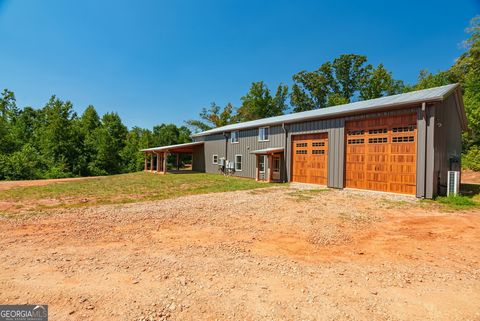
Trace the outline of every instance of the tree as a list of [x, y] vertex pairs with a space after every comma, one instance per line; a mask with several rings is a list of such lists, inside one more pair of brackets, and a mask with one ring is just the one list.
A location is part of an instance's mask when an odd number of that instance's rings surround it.
[[238, 121], [248, 121], [263, 118], [281, 115], [287, 110], [288, 106], [286, 103], [286, 98], [288, 94], [288, 87], [282, 84], [278, 87], [274, 98], [271, 94], [270, 91], [263, 81], [262, 81], [252, 83], [252, 84], [248, 92], [245, 96], [241, 97], [242, 105], [238, 110]]
[[13, 134], [12, 127], [13, 129], [13, 123], [18, 113], [18, 110], [16, 106], [16, 100], [13, 92], [9, 91], [8, 89], [4, 89], [0, 98], [0, 153], [11, 153], [17, 149], [17, 143]]
[[96, 154], [94, 159], [89, 166], [89, 170], [96, 175], [113, 174], [121, 173], [124, 167], [122, 161], [121, 152], [125, 146], [125, 142], [128, 131], [127, 127], [122, 122], [120, 116], [116, 113], [107, 113], [101, 118], [102, 125], [95, 130], [94, 129]]
[[413, 90], [419, 90], [446, 85], [453, 83], [458, 81], [450, 71], [442, 71], [435, 74], [430, 73], [427, 69], [422, 69], [419, 74], [417, 84], [410, 89]]
[[328, 97], [333, 93], [338, 91], [338, 87], [334, 78], [331, 62], [326, 62], [320, 66], [317, 70], [310, 72], [304, 70], [292, 76], [294, 83], [292, 86], [291, 103], [294, 108], [294, 112], [298, 112], [305, 111], [327, 107]]
[[372, 68], [371, 65], [366, 65], [367, 57], [362, 55], [348, 54], [344, 54], [339, 57], [334, 59], [332, 66], [335, 74], [335, 81], [332, 85], [336, 94], [340, 94], [350, 102], [355, 93], [361, 89], [362, 84], [366, 83], [366, 79], [368, 75], [368, 71]]
[[201, 120], [189, 120], [185, 122], [196, 131], [205, 131], [213, 128], [218, 127], [224, 126], [236, 122], [235, 109], [231, 103], [228, 103], [223, 109], [214, 102], [212, 102], [210, 108], [203, 108], [199, 115]]
[[191, 134], [190, 130], [184, 126], [178, 127], [173, 124], [162, 124], [153, 127], [152, 138], [153, 142], [151, 147], [160, 146], [166, 146], [170, 145], [186, 143], [191, 142], [190, 136]]
[[41, 161], [42, 157], [34, 147], [29, 144], [25, 144], [21, 150], [15, 152], [10, 155], [0, 155], [0, 179], [16, 180], [23, 179], [33, 179], [42, 177], [40, 172], [43, 168], [43, 165]]
[[39, 125], [42, 123], [43, 113], [41, 110], [37, 110], [30, 107], [25, 107], [19, 111], [14, 123], [11, 127], [12, 133], [20, 147], [28, 143], [35, 145], [35, 133], [38, 132]]
[[390, 72], [384, 68], [383, 64], [379, 64], [376, 68], [369, 68], [367, 71], [367, 76], [363, 79], [365, 79], [365, 83], [360, 86], [360, 99], [365, 100], [377, 98], [389, 95], [399, 94], [399, 93], [403, 92], [404, 86], [402, 81], [396, 80], [393, 79], [391, 72]]
[[126, 137], [125, 146], [121, 152], [121, 156], [124, 165], [123, 172], [133, 172], [141, 170], [144, 168], [144, 154], [139, 150], [151, 147], [148, 142], [151, 141], [151, 131], [137, 127], [133, 127], [128, 133]]
[[73, 166], [79, 153], [77, 142], [75, 138], [78, 136], [73, 125], [73, 121], [77, 117], [73, 110], [72, 104], [68, 101], [64, 102], [52, 96], [42, 111], [43, 118], [40, 125], [37, 129], [35, 137], [38, 141], [39, 150], [46, 160], [49, 167], [49, 173], [45, 173], [49, 177], [58, 177], [71, 176], [73, 173]]
[[97, 158], [97, 139], [95, 135], [102, 124], [99, 116], [93, 105], [89, 105], [76, 123], [81, 140], [79, 144], [82, 150], [81, 154], [77, 160], [78, 173], [82, 176], [96, 175], [98, 173], [105, 172], [101, 169], [96, 167], [95, 159]]
[[369, 99], [402, 92], [403, 88], [403, 82], [393, 79], [391, 73], [386, 70], [382, 64], [374, 68], [371, 64], [367, 64], [367, 60], [366, 56], [351, 54], [344, 54], [330, 62], [323, 63], [318, 69], [311, 72], [307, 71], [302, 71], [292, 76], [294, 84], [292, 85], [291, 102], [295, 112], [311, 110], [348, 103], [357, 99]]

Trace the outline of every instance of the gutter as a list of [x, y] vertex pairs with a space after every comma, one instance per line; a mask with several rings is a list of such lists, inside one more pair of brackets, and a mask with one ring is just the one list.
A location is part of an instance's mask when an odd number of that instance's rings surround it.
[[222, 134], [225, 138], [225, 165], [228, 158], [228, 136], [227, 132], [223, 132]]

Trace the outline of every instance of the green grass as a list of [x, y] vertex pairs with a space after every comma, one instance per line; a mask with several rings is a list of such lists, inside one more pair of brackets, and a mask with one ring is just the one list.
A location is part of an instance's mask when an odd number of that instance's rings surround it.
[[472, 197], [460, 195], [450, 195], [452, 196], [444, 197], [437, 197], [435, 200], [439, 203], [456, 210], [468, 209], [479, 206], [480, 204], [475, 201], [475, 197]]
[[27, 208], [31, 210], [56, 207], [72, 207], [105, 204], [127, 203], [152, 200], [160, 200], [188, 195], [254, 189], [272, 186], [272, 184], [257, 182], [255, 180], [235, 177], [228, 177], [216, 174], [194, 173], [158, 175], [150, 173], [139, 172], [134, 173], [94, 178], [69, 182], [58, 183], [42, 186], [21, 187], [0, 191], [0, 200], [18, 204], [14, 211], [19, 211]]

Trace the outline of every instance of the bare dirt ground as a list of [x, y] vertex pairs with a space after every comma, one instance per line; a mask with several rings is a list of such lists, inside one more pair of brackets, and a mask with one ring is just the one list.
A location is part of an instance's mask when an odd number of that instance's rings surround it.
[[71, 178], [49, 179], [32, 180], [10, 181], [0, 181], [0, 190], [5, 190], [14, 188], [18, 187], [37, 186], [42, 186], [57, 183], [67, 182], [74, 181], [83, 180], [92, 178], [96, 178], [94, 177], [77, 177], [75, 178]]
[[471, 170], [464, 170], [461, 175], [462, 183], [473, 184], [480, 184], [480, 172], [476, 172]]
[[480, 210], [449, 212], [434, 204], [419, 202], [411, 198], [350, 191], [299, 191], [286, 188], [270, 188], [258, 190], [189, 196], [168, 200], [133, 204], [50, 210], [35, 217], [0, 219], [0, 303], [49, 303], [50, 320], [480, 320]]

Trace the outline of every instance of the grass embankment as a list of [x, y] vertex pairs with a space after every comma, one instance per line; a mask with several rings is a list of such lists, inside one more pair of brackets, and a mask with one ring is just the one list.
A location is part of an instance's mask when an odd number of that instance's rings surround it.
[[47, 208], [72, 207], [105, 204], [129, 203], [133, 202], [166, 199], [187, 195], [253, 189], [271, 186], [271, 184], [262, 183], [249, 179], [231, 177], [215, 174], [193, 173], [178, 174], [156, 175], [149, 173], [140, 172], [134, 173], [94, 178], [70, 182], [55, 183], [43, 186], [37, 186], [19, 187], [0, 191], [0, 214], [12, 214], [17, 212], [32, 211]]

